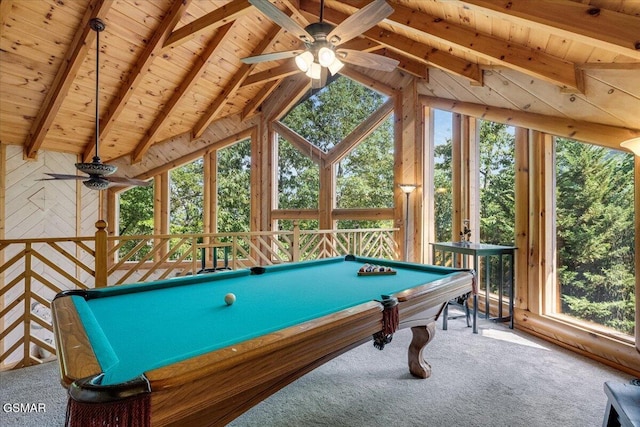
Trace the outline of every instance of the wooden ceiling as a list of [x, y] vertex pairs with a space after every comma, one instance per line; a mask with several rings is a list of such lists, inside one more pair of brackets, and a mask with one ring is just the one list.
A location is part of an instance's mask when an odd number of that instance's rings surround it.
[[[294, 79], [306, 79], [291, 59], [251, 65], [240, 62], [243, 57], [301, 47], [300, 41], [276, 25], [245, 0], [1, 0], [0, 7], [0, 143], [23, 145], [26, 158], [35, 158], [40, 149], [74, 153], [88, 160], [93, 156], [95, 120], [96, 33], [88, 28], [89, 19], [98, 16], [107, 24], [100, 36], [100, 156], [106, 161], [126, 156], [133, 164], [143, 159], [153, 144], [187, 134], [192, 141], [203, 136], [211, 124], [231, 115], [245, 121], [260, 111], [261, 104], [280, 87]], [[555, 118], [584, 121], [640, 131], [640, 0], [387, 0], [395, 12], [361, 37], [348, 42], [350, 48], [383, 54], [401, 61], [397, 70], [389, 73], [348, 66], [344, 74], [359, 73], [392, 88], [409, 76], [419, 79], [418, 92], [429, 96], [546, 115]], [[276, 0], [272, 2], [303, 26], [319, 20], [320, 1], [304, 0]], [[325, 1], [324, 19], [336, 25], [369, 2], [359, 0]]]

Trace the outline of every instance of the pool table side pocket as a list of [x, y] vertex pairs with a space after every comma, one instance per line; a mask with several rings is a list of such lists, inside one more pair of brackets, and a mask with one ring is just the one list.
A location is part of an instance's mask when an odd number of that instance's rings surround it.
[[90, 343], [89, 338], [83, 326], [76, 308], [70, 296], [55, 298], [52, 304], [52, 313], [53, 327], [57, 350], [58, 362], [60, 366], [61, 382], [67, 389], [72, 382], [78, 379], [101, 374], [102, 370]]

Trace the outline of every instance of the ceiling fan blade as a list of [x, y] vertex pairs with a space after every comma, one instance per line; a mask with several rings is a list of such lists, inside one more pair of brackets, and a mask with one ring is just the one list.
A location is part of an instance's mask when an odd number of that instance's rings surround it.
[[272, 61], [291, 58], [296, 56], [303, 52], [302, 50], [291, 50], [293, 51], [288, 51], [268, 53], [254, 56], [250, 57], [242, 58], [241, 61], [246, 64], [252, 64], [269, 61]]
[[256, 7], [261, 12], [272, 21], [303, 41], [311, 44], [314, 40], [313, 36], [310, 34], [294, 20], [284, 13], [270, 2], [269, 0], [249, 0], [249, 3]]
[[327, 40], [337, 46], [358, 36], [374, 26], [393, 13], [394, 9], [384, 0], [375, 0], [347, 18], [327, 35]]
[[52, 178], [45, 178], [39, 179], [39, 181], [48, 180], [85, 180], [89, 178], [87, 176], [79, 175], [59, 174], [49, 173], [45, 173], [45, 175], [47, 175], [51, 177]]
[[109, 181], [111, 185], [116, 186], [143, 186], [145, 187], [150, 185], [153, 183], [150, 181], [145, 181], [137, 179], [130, 178], [120, 177], [107, 176], [102, 178]]
[[371, 53], [347, 49], [339, 49], [337, 52], [337, 57], [343, 62], [382, 71], [391, 72], [398, 66], [399, 62], [397, 60], [383, 56]]

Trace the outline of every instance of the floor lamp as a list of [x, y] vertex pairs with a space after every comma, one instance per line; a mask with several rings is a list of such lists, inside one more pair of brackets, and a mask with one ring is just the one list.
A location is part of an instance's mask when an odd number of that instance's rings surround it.
[[408, 237], [409, 205], [409, 201], [410, 195], [418, 186], [411, 184], [400, 184], [399, 186], [403, 192], [406, 196], [405, 217], [405, 223], [404, 230], [405, 228], [404, 245], [404, 260], [408, 262], [408, 243], [409, 235]]

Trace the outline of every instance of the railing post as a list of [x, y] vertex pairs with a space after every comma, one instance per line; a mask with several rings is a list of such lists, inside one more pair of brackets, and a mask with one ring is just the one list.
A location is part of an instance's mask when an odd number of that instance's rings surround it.
[[107, 244], [107, 238], [108, 234], [106, 229], [108, 223], [104, 220], [98, 220], [95, 225], [97, 230], [95, 234], [95, 287], [98, 288], [107, 286], [107, 255], [108, 251]]
[[293, 220], [293, 236], [291, 256], [292, 256], [292, 262], [296, 262], [299, 261], [300, 253], [300, 230], [299, 223], [297, 220]]

